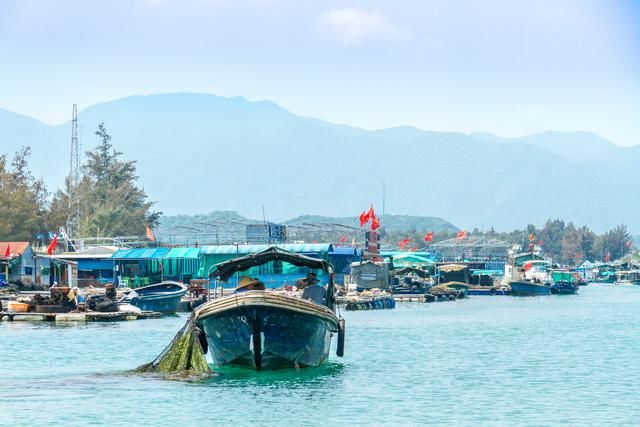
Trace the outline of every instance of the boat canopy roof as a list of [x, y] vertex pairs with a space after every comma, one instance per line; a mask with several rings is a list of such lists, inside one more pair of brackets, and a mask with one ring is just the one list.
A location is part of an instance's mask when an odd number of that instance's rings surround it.
[[446, 264], [448, 265], [443, 265], [439, 267], [440, 272], [445, 272], [460, 271], [465, 269], [469, 267], [465, 265], [455, 264]]
[[556, 282], [563, 281], [570, 282], [572, 283], [577, 281], [575, 277], [572, 273], [564, 271], [554, 271], [550, 274], [552, 275], [552, 279]]
[[249, 268], [265, 264], [269, 262], [279, 260], [301, 267], [308, 267], [312, 269], [320, 269], [329, 273], [333, 272], [333, 268], [331, 264], [325, 260], [291, 252], [277, 247], [270, 247], [262, 251], [220, 263], [215, 265], [215, 269], [212, 273], [212, 276], [226, 282], [232, 276], [237, 272], [249, 270]]

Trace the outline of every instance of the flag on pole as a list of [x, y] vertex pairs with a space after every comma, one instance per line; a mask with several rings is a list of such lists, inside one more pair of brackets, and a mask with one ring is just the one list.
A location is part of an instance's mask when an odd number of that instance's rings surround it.
[[529, 238], [529, 240], [532, 244], [535, 240], [535, 238], [534, 233], [530, 233]]
[[57, 246], [58, 238], [58, 234], [56, 234], [47, 249], [47, 251], [48, 255], [52, 255], [55, 250]]
[[467, 234], [468, 233], [464, 230], [462, 230], [456, 233], [456, 239], [459, 240], [463, 239]]
[[359, 217], [360, 227], [364, 227], [368, 221], [368, 216], [366, 212], [364, 210], [360, 215]]
[[346, 243], [347, 237], [344, 235], [340, 238], [339, 243], [342, 244]]
[[377, 230], [380, 226], [380, 222], [378, 218], [376, 217], [374, 217], [371, 224], [371, 230], [373, 231]]
[[429, 233], [425, 234], [424, 239], [425, 242], [431, 242], [433, 239], [433, 232], [427, 232]]
[[6, 258], [10, 258], [11, 254], [10, 250], [10, 246], [8, 243], [7, 246], [4, 256]]
[[154, 241], [155, 241], [155, 237], [150, 227], [149, 226], [145, 226], [146, 228], [146, 236], [149, 240]]
[[398, 242], [400, 248], [403, 252], [405, 249], [405, 247], [412, 241], [408, 238], [406, 238]]
[[367, 218], [370, 220], [372, 220], [376, 218], [375, 213], [373, 206], [374, 205], [370, 205], [370, 208], [368, 212], [367, 213]]

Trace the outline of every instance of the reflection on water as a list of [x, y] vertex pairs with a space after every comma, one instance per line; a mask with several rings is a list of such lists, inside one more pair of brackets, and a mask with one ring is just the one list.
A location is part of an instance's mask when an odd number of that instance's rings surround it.
[[235, 387], [261, 387], [295, 389], [303, 387], [316, 386], [320, 385], [330, 380], [334, 380], [340, 376], [344, 370], [344, 365], [339, 362], [332, 361], [326, 363], [320, 367], [296, 369], [289, 369], [266, 371], [255, 371], [250, 369], [229, 367], [213, 368], [219, 375], [204, 382], [204, 384], [211, 386], [222, 387], [232, 386]]

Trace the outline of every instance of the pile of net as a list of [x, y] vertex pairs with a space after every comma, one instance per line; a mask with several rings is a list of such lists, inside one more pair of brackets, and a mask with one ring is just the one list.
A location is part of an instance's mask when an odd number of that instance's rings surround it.
[[192, 315], [166, 348], [151, 362], [141, 366], [134, 370], [135, 373], [153, 373], [161, 375], [169, 379], [196, 379], [211, 376], [212, 372], [207, 362], [205, 355], [207, 350], [206, 337], [203, 332], [197, 326], [193, 315]]

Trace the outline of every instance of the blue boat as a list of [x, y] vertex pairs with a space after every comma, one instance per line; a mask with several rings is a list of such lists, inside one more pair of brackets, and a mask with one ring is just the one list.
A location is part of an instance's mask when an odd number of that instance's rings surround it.
[[575, 276], [569, 272], [561, 271], [553, 271], [551, 275], [553, 282], [551, 286], [551, 294], [558, 294], [562, 295], [567, 294], [574, 294], [578, 293], [579, 288], [579, 284]]
[[511, 295], [518, 296], [528, 296], [551, 295], [551, 286], [548, 284], [537, 283], [528, 281], [521, 280], [523, 281], [512, 281], [509, 283], [511, 288]]
[[289, 263], [295, 266], [322, 270], [329, 273], [329, 282], [326, 291], [326, 297], [322, 304], [267, 290], [251, 290], [216, 299], [200, 306], [194, 314], [195, 323], [205, 334], [207, 346], [211, 353], [214, 366], [232, 365], [261, 370], [320, 366], [328, 357], [332, 335], [338, 333], [337, 355], [342, 357], [344, 349], [344, 321], [335, 315], [335, 290], [332, 265], [324, 260], [293, 253], [272, 246], [264, 251], [218, 264], [211, 275], [225, 282], [236, 273], [274, 261]]
[[177, 311], [181, 298], [186, 294], [188, 289], [184, 284], [172, 281], [166, 281], [159, 283], [135, 289], [127, 293], [120, 302], [124, 303], [128, 303], [137, 307], [144, 311], [151, 311], [165, 313], [174, 313]]

